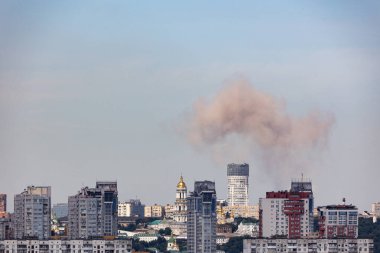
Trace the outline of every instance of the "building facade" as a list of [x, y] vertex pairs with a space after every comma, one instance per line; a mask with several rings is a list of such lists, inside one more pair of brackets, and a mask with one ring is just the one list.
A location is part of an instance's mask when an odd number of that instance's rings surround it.
[[117, 236], [117, 228], [118, 224], [117, 207], [118, 201], [117, 182], [96, 182], [96, 188], [90, 188], [86, 187], [81, 189], [78, 194], [69, 197], [68, 202], [69, 207], [68, 214], [68, 237], [71, 239], [82, 239], [97, 238], [105, 236]]
[[175, 207], [173, 215], [173, 219], [178, 222], [186, 222], [187, 220], [187, 205], [186, 201], [187, 195], [187, 187], [184, 181], [182, 176], [181, 175], [179, 183], [177, 184], [176, 193]]
[[60, 218], [67, 217], [68, 215], [68, 203], [56, 203], [58, 204], [54, 204], [52, 208], [52, 214], [55, 218], [59, 219]]
[[328, 206], [318, 207], [318, 213], [319, 235], [322, 238], [357, 238], [358, 234], [358, 210], [355, 206], [349, 205], [330, 205]]
[[5, 194], [0, 193], [0, 213], [5, 212], [3, 213], [7, 212], [7, 195]]
[[0, 241], [0, 253], [78, 253], [82, 252], [91, 253], [105, 253], [112, 252], [127, 253], [132, 252], [132, 239], [118, 239], [116, 240], [8, 240]]
[[285, 236], [291, 238], [298, 238], [307, 237], [313, 230], [311, 226], [312, 222], [310, 219], [309, 200], [310, 197], [308, 192], [296, 192], [281, 191], [277, 192], [266, 192], [266, 198], [260, 198], [259, 202], [260, 210], [259, 212], [260, 216], [260, 237]]
[[1, 218], [0, 216], [0, 240], [13, 239], [13, 233], [11, 219], [9, 218]]
[[132, 206], [131, 208], [132, 204], [129, 202], [122, 202], [124, 203], [119, 203], [118, 206], [118, 216], [121, 217], [131, 217], [131, 216], [132, 210], [131, 212]]
[[258, 237], [259, 235], [259, 225], [258, 223], [246, 222], [242, 221], [238, 226], [238, 228], [236, 232], [236, 234], [238, 234], [241, 236], [247, 235], [253, 237]]
[[228, 197], [227, 201], [229, 206], [248, 206], [248, 190], [249, 184], [248, 180], [249, 176], [249, 164], [228, 164], [227, 168], [228, 188]]
[[162, 218], [164, 215], [164, 207], [160, 205], [156, 204], [155, 204], [151, 206], [145, 206], [144, 209], [144, 217]]
[[264, 239], [247, 239], [243, 240], [243, 253], [275, 253], [282, 252], [313, 253], [336, 253], [340, 252], [357, 253], [374, 253], [373, 244], [373, 239], [268, 239], [262, 238]]
[[303, 175], [301, 179], [293, 179], [291, 183], [291, 187], [290, 192], [298, 192], [307, 193], [308, 197], [308, 204], [309, 218], [310, 224], [309, 222], [310, 231], [314, 231], [315, 229], [313, 220], [314, 218], [314, 198], [312, 188], [312, 184], [311, 180], [307, 179], [303, 179]]
[[20, 194], [15, 195], [14, 202], [14, 210], [13, 221], [14, 235], [16, 239], [32, 238], [45, 239], [49, 239], [51, 232], [51, 226], [50, 222], [51, 214], [51, 186], [29, 186]]
[[377, 203], [373, 203], [371, 206], [371, 213], [374, 217], [379, 218], [380, 218], [380, 202], [375, 202]]
[[212, 253], [216, 252], [216, 198], [215, 183], [210, 181], [196, 181], [194, 185], [194, 190], [187, 199], [187, 253]]
[[118, 204], [118, 216], [121, 217], [134, 217], [143, 218], [144, 216], [144, 206], [139, 199], [131, 199], [131, 200], [121, 203]]
[[217, 210], [218, 224], [222, 224], [228, 222], [233, 222], [233, 219], [237, 217], [250, 218], [254, 218], [258, 220], [259, 218], [259, 205], [257, 204], [258, 205], [238, 206], [229, 206], [217, 205]]

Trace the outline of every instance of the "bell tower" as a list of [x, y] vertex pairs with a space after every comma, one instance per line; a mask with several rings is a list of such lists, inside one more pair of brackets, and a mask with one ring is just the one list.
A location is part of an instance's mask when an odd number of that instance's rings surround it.
[[180, 180], [177, 185], [176, 192], [175, 210], [174, 214], [173, 219], [178, 222], [186, 222], [187, 218], [187, 207], [186, 203], [187, 193], [187, 188], [182, 176], [181, 174]]

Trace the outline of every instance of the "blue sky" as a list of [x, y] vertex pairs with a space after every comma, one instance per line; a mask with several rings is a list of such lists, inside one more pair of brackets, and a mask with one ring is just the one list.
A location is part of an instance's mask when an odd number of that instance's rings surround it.
[[[208, 1], [111, 1], [0, 1], [0, 140], [0, 191], [12, 195], [22, 191], [28, 185], [50, 184], [53, 189], [53, 202], [66, 201], [67, 196], [75, 193], [84, 185], [93, 186], [97, 179], [118, 179], [120, 201], [138, 196], [145, 203], [169, 203], [174, 201], [175, 186], [181, 173], [191, 190], [195, 179], [215, 179], [219, 198], [226, 198], [226, 165], [215, 162], [208, 152], [200, 152], [192, 147], [178, 129], [198, 98], [210, 99], [231, 80], [243, 77], [249, 80], [257, 89], [286, 101], [289, 114], [302, 115], [314, 109], [334, 114], [336, 120], [331, 133], [328, 147], [311, 161], [312, 166], [303, 170], [313, 180], [317, 204], [339, 203], [342, 197], [364, 209], [368, 209], [371, 202], [380, 201], [378, 192], [380, 127], [378, 112], [380, 100], [379, 76], [380, 50], [380, 4], [376, 1]], [[300, 175], [292, 175], [279, 181], [272, 178], [260, 164], [258, 157], [253, 154], [244, 159], [251, 164], [250, 201], [256, 204], [265, 191], [287, 189], [290, 179]]]

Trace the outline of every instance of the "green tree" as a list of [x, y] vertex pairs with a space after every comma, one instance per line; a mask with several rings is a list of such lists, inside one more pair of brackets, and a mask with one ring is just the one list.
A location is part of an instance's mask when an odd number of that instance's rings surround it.
[[164, 229], [160, 229], [158, 232], [159, 234], [163, 236], [165, 235], [167, 236], [172, 234], [172, 232], [171, 228], [167, 227]]
[[358, 230], [359, 238], [372, 238], [374, 241], [374, 253], [380, 253], [380, 220], [375, 223], [373, 223], [372, 219], [363, 218], [359, 218], [359, 223]]

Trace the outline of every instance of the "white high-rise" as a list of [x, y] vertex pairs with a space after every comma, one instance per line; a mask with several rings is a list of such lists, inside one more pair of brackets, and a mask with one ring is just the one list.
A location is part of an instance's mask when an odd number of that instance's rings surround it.
[[229, 206], [248, 206], [248, 189], [249, 185], [248, 181], [249, 175], [249, 164], [228, 164], [227, 168], [228, 186], [228, 197], [227, 201]]

